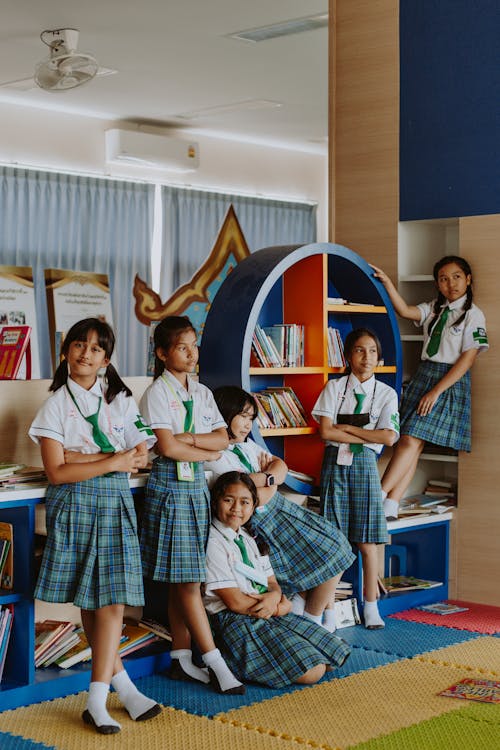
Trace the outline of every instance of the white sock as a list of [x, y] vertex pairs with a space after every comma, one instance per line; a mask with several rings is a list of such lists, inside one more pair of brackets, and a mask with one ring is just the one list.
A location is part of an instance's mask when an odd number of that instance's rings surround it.
[[125, 669], [112, 677], [111, 684], [117, 693], [121, 701], [127, 710], [131, 718], [135, 720], [157, 706], [157, 702], [149, 698], [141, 693], [134, 684]]
[[382, 499], [385, 500], [387, 496], [387, 492], [382, 489], [381, 491], [382, 495]]
[[304, 611], [303, 616], [307, 619], [312, 621], [321, 626], [322, 624], [322, 615], [314, 615], [306, 611]]
[[383, 506], [384, 512], [386, 519], [397, 519], [399, 510], [399, 502], [389, 497], [386, 497], [384, 501]]
[[121, 725], [113, 719], [109, 714], [106, 707], [106, 703], [109, 690], [109, 684], [100, 682], [90, 682], [86, 708], [97, 726], [114, 726], [120, 729]]
[[171, 659], [177, 659], [179, 662], [184, 672], [194, 679], [203, 683], [208, 684], [209, 682], [209, 676], [207, 670], [197, 667], [192, 660], [192, 651], [189, 649], [177, 649], [170, 652]]
[[202, 659], [205, 665], [211, 669], [212, 669], [216, 676], [222, 691], [226, 691], [232, 688], [240, 687], [242, 684], [233, 674], [227, 665], [218, 648], [216, 648], [202, 655]]
[[292, 613], [299, 615], [303, 615], [305, 607], [305, 598], [298, 593], [295, 593], [291, 599], [292, 607]]
[[332, 607], [332, 609], [325, 609], [323, 615], [322, 626], [331, 633], [335, 632], [336, 628], [336, 622], [335, 611]]
[[371, 629], [377, 629], [384, 628], [385, 624], [383, 620], [380, 616], [378, 609], [377, 601], [364, 601], [364, 623], [366, 628]]

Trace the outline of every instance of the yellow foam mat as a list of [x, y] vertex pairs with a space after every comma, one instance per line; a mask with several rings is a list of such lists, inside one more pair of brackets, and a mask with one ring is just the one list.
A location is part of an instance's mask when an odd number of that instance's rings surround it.
[[271, 735], [267, 732], [250, 731], [243, 727], [215, 722], [205, 717], [194, 716], [178, 710], [167, 708], [158, 716], [148, 722], [133, 722], [113, 694], [109, 696], [108, 705], [110, 713], [122, 726], [122, 731], [114, 735], [101, 735], [83, 723], [81, 716], [86, 700], [86, 692], [80, 694], [0, 713], [0, 730], [61, 750], [224, 750], [230, 747], [236, 747], [240, 750], [297, 750], [297, 744]]
[[429, 662], [414, 658], [387, 665], [272, 699], [259, 704], [216, 715], [215, 720], [293, 738], [319, 748], [344, 748], [445, 713], [463, 708], [463, 701], [436, 695], [441, 691], [465, 677], [484, 679], [484, 674], [475, 670], [465, 670], [461, 667]]
[[[440, 649], [420, 655], [415, 659], [441, 665], [459, 667], [466, 671], [470, 670], [482, 673], [484, 679], [498, 680], [500, 673], [500, 638], [486, 636], [480, 638]], [[467, 673], [462, 676], [467, 678]]]

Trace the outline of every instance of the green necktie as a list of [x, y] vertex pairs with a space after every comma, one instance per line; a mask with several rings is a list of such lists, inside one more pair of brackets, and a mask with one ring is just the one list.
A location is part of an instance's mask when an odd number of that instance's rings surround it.
[[447, 305], [443, 310], [440, 317], [432, 330], [430, 338], [427, 344], [426, 351], [427, 355], [430, 357], [434, 356], [437, 352], [439, 348], [441, 338], [450, 310]]
[[194, 403], [192, 399], [182, 402], [186, 410], [184, 424], [184, 432], [194, 432], [193, 407]]
[[68, 391], [79, 413], [92, 427], [92, 437], [95, 443], [100, 449], [101, 453], [114, 453], [115, 449], [104, 432], [100, 428], [98, 424], [98, 417], [100, 412], [102, 397], [99, 397], [99, 402], [97, 411], [93, 414], [88, 416], [84, 416], [75, 398], [67, 384], [66, 386]]
[[[242, 558], [243, 563], [251, 568], [255, 567], [249, 558], [248, 554], [244, 540], [242, 536], [238, 536], [234, 538], [235, 545], [236, 544], [240, 550]], [[264, 586], [252, 580], [252, 586], [260, 593], [267, 593], [267, 586]]]
[[239, 459], [241, 463], [249, 473], [253, 473], [254, 471], [253, 467], [244, 453], [237, 445], [233, 445], [233, 452]]
[[[362, 409], [363, 403], [367, 395], [363, 393], [354, 393], [356, 401], [356, 406], [353, 414], [360, 414]], [[360, 454], [363, 450], [363, 444], [350, 444], [350, 451], [355, 454]]]

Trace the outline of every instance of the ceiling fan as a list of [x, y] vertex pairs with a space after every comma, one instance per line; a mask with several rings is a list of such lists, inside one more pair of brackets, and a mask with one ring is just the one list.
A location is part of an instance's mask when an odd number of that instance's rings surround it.
[[47, 91], [62, 91], [78, 87], [92, 80], [97, 73], [99, 67], [96, 59], [91, 54], [77, 52], [77, 47], [79, 32], [75, 29], [61, 29], [57, 30], [46, 30], [41, 33], [40, 37], [43, 43], [49, 47], [49, 58], [40, 62], [36, 67], [34, 75], [35, 83], [41, 88]]
[[114, 74], [115, 70], [99, 67], [98, 62], [93, 55], [77, 51], [79, 30], [67, 28], [65, 29], [45, 30], [40, 35], [41, 41], [49, 47], [49, 56], [36, 65], [33, 77], [8, 81], [0, 83], [0, 88], [8, 88], [21, 91], [26, 91], [38, 87], [50, 92], [59, 92], [78, 87], [90, 81], [96, 76], [104, 76]]

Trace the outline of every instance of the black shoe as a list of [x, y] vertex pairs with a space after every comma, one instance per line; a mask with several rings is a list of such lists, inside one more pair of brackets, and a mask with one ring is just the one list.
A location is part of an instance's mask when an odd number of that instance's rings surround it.
[[155, 717], [162, 712], [162, 707], [157, 703], [149, 709], [135, 719], [135, 721], [146, 721]]
[[216, 692], [225, 695], [242, 695], [246, 693], [246, 689], [244, 684], [223, 690], [220, 685], [218, 678], [213, 669], [209, 667], [208, 669], [210, 680], [210, 684]]
[[185, 672], [181, 664], [179, 659], [175, 658], [171, 660], [171, 664], [169, 668], [164, 672], [170, 679], [186, 681], [199, 683], [206, 684]]
[[107, 735], [116, 733], [120, 732], [120, 727], [113, 725], [97, 725], [93, 717], [90, 712], [86, 709], [82, 714], [82, 718], [85, 723], [89, 725], [94, 727], [98, 733]]

